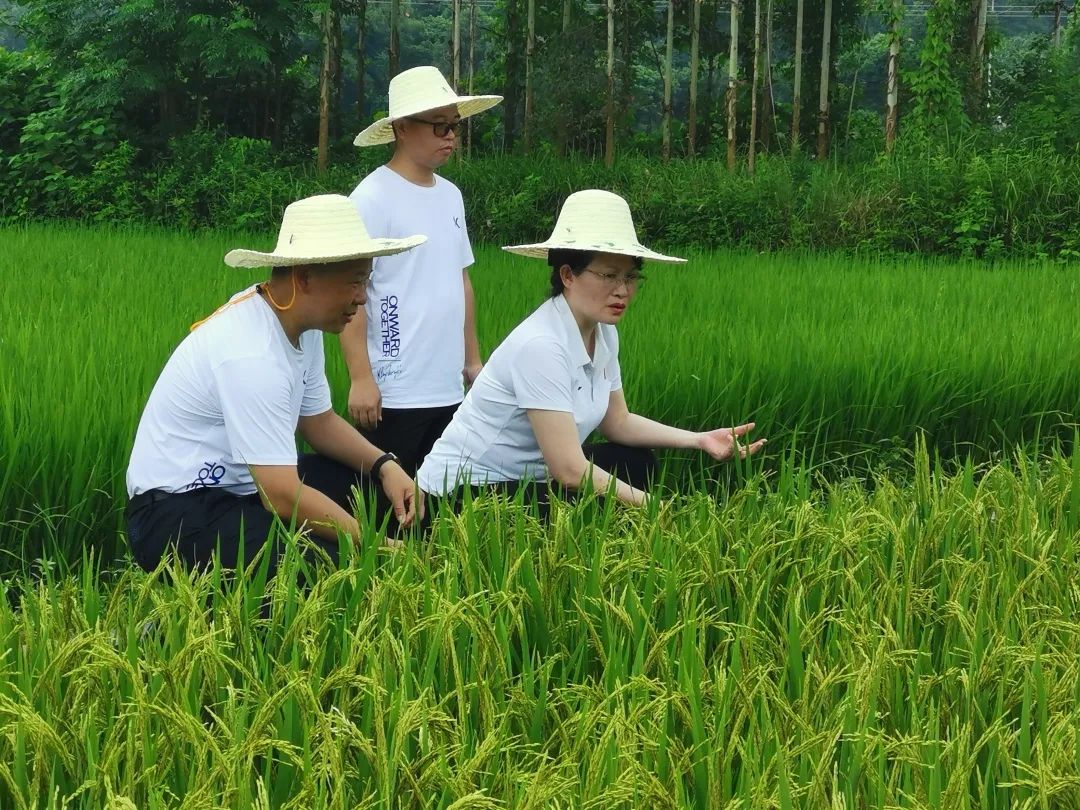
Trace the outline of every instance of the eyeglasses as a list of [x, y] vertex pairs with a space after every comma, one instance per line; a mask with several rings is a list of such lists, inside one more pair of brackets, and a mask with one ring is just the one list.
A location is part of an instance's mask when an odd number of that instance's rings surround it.
[[450, 122], [432, 121], [409, 115], [408, 120], [414, 121], [432, 126], [433, 134], [440, 138], [445, 137], [452, 131], [456, 136], [463, 122], [461, 120]]
[[645, 281], [645, 275], [638, 272], [632, 272], [624, 275], [619, 273], [604, 273], [585, 268], [585, 271], [590, 273], [600, 278], [606, 286], [613, 290], [618, 288], [621, 284], [625, 284], [629, 290], [633, 291]]

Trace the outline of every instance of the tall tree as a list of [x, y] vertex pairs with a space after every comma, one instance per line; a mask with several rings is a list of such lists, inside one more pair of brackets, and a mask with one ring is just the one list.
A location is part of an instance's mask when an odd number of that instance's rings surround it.
[[532, 149], [534, 133], [534, 59], [536, 39], [535, 18], [535, 0], [527, 0], [527, 28], [526, 51], [525, 86], [524, 130], [524, 150], [527, 155]]
[[800, 147], [800, 118], [801, 112], [803, 44], [804, 0], [797, 0], [794, 63], [793, 94], [791, 132], [791, 151], [793, 155], [797, 153]]
[[321, 24], [323, 51], [322, 67], [320, 72], [318, 145], [317, 150], [317, 171], [320, 175], [325, 173], [328, 165], [328, 152], [332, 99], [334, 92], [334, 69], [339, 60], [336, 52], [340, 39], [339, 32], [337, 0], [328, 0], [322, 13]]
[[833, 7], [833, 0], [825, 0], [822, 42], [821, 70], [819, 90], [818, 126], [817, 137], [817, 155], [819, 160], [827, 159], [829, 144], [829, 90], [831, 63], [832, 11]]
[[696, 156], [697, 146], [697, 99], [698, 77], [700, 65], [700, 21], [702, 0], [690, 0], [691, 6], [691, 44], [688, 111], [688, 145], [687, 149], [688, 157], [692, 160]]
[[461, 40], [460, 28], [461, 16], [461, 0], [452, 0], [452, 35], [451, 52], [452, 74], [452, 85], [455, 92], [460, 93], [461, 89], [461, 67], [460, 62]]
[[727, 143], [727, 163], [729, 171], [734, 171], [736, 164], [736, 115], [738, 63], [739, 4], [739, 0], [731, 0], [730, 7], [730, 45], [728, 71], [728, 82], [726, 95]]
[[758, 95], [760, 84], [761, 52], [761, 5], [760, 0], [755, 0], [754, 9], [754, 31], [753, 60], [751, 86], [751, 116], [748, 146], [748, 156], [747, 169], [750, 174], [754, 174], [756, 163], [756, 153], [758, 129], [758, 112], [759, 108]]
[[972, 12], [970, 43], [970, 71], [968, 110], [970, 116], [974, 119], [982, 118], [986, 103], [985, 84], [986, 37], [987, 15], [987, 0], [972, 0], [971, 8]]
[[357, 30], [356, 49], [356, 101], [357, 121], [362, 125], [366, 117], [365, 106], [366, 102], [365, 87], [366, 60], [365, 55], [367, 19], [367, 6], [368, 0], [357, 0], [356, 5]]
[[517, 121], [521, 82], [521, 65], [519, 37], [521, 33], [520, 0], [507, 0], [505, 23], [506, 48], [504, 81], [503, 126], [504, 150], [513, 151], [517, 138]]
[[668, 0], [665, 56], [664, 69], [664, 87], [662, 137], [662, 157], [665, 162], [669, 161], [671, 149], [672, 109], [672, 80], [673, 58], [674, 22], [675, 0]]
[[606, 0], [607, 35], [606, 92], [605, 133], [605, 146], [604, 155], [605, 165], [610, 168], [614, 165], [615, 133], [615, 73], [614, 69], [615, 37], [615, 11], [614, 0]]
[[886, 113], [885, 120], [885, 146], [887, 152], [891, 152], [895, 144], [898, 122], [898, 83], [899, 61], [902, 33], [901, 27], [904, 14], [904, 7], [903, 0], [892, 0], [890, 7], [889, 43], [887, 71]]
[[[467, 94], [474, 95], [475, 55], [476, 31], [476, 9], [477, 0], [470, 0], [469, 35], [468, 80]], [[467, 156], [471, 157], [473, 144], [473, 132], [472, 127], [473, 117], [470, 116], [466, 121]]]
[[400, 62], [400, 0], [391, 0], [390, 9], [389, 37], [388, 78], [392, 78], [398, 74]]

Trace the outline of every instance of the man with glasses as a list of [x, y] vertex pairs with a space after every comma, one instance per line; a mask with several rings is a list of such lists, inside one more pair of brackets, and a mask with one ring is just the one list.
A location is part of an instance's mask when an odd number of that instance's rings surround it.
[[367, 440], [393, 453], [407, 472], [413, 474], [462, 401], [465, 384], [473, 384], [482, 366], [476, 331], [474, 298], [468, 270], [474, 259], [468, 235], [462, 196], [457, 186], [435, 173], [452, 157], [463, 119], [498, 104], [501, 96], [458, 96], [436, 68], [428, 66], [408, 70], [391, 79], [389, 93], [389, 115], [366, 128], [353, 142], [360, 147], [393, 143], [393, 157], [362, 180], [350, 196], [372, 233], [382, 237], [418, 233], [427, 236], [427, 243], [408, 254], [375, 259], [367, 305], [341, 334], [341, 344], [351, 381], [348, 406], [350, 415]]

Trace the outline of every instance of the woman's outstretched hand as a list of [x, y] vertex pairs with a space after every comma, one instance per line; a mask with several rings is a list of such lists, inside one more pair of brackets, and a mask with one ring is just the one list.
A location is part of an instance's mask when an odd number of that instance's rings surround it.
[[748, 423], [732, 428], [723, 428], [698, 434], [698, 447], [717, 461], [726, 461], [732, 458], [737, 454], [740, 458], [745, 458], [758, 452], [766, 443], [767, 439], [760, 439], [751, 443], [745, 441], [746, 436], [754, 429], [756, 423]]

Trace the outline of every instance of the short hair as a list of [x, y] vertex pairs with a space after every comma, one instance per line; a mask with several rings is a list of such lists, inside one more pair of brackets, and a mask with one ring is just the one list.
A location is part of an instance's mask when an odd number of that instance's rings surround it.
[[[548, 250], [547, 261], [551, 270], [549, 298], [556, 298], [564, 292], [565, 286], [561, 277], [561, 267], [568, 266], [575, 277], [581, 275], [596, 256], [599, 251], [581, 250], [557, 248]], [[642, 270], [643, 262], [642, 257], [631, 257], [634, 262], [634, 266], [637, 271]]]

